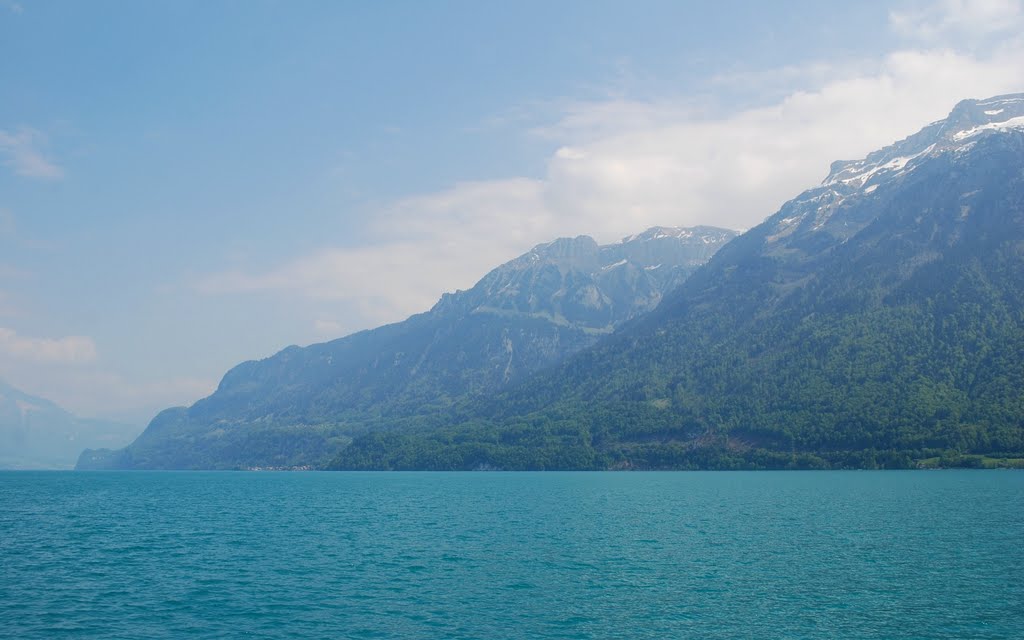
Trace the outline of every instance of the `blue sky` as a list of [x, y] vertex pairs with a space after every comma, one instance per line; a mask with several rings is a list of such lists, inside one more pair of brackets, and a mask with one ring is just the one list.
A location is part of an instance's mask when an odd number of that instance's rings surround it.
[[958, 99], [1024, 90], [1024, 11], [1017, 0], [880, 3], [640, 2], [76, 2], [0, 0], [0, 378], [82, 414], [145, 422], [160, 407], [190, 403], [210, 392], [226, 369], [243, 360], [266, 357], [287, 345], [324, 341], [425, 310], [442, 292], [469, 287], [491, 267], [559, 235], [590, 234], [605, 243], [656, 224], [751, 227], [826, 174], [830, 160], [858, 157], [946, 114]]

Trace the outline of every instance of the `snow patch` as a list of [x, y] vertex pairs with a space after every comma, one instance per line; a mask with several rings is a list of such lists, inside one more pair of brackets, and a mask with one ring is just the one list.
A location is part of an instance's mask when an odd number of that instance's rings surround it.
[[868, 194], [872, 193], [877, 189], [879, 185], [875, 184], [865, 188], [863, 194]]
[[954, 134], [953, 139], [958, 141], [975, 136], [985, 131], [994, 130], [1007, 130], [1020, 128], [1024, 128], [1024, 116], [1019, 116], [1000, 122], [995, 122], [982, 125]]
[[984, 115], [994, 116], [1004, 112], [1004, 109], [998, 109], [996, 110], [988, 110], [984, 111]]
[[624, 265], [628, 262], [625, 258], [613, 264], [607, 265], [602, 267], [602, 271], [613, 269]]
[[811, 197], [798, 200], [793, 200], [794, 204], [800, 204], [804, 203], [813, 202], [821, 199], [833, 194], [835, 192], [828, 190]]
[[[661, 229], [650, 239], [676, 238], [679, 239], [684, 239], [692, 237], [693, 233], [690, 231], [685, 229], [677, 230], [671, 230]], [[672, 233], [666, 233], [666, 231], [672, 231]]]
[[[838, 183], [857, 187], [862, 186], [875, 174], [883, 171], [892, 172], [898, 172], [903, 171], [910, 162], [920, 157], [929, 153], [934, 149], [936, 145], [932, 144], [920, 152], [909, 156], [903, 156], [892, 159], [882, 164], [877, 165], [860, 173], [844, 178], [837, 177], [830, 181], [824, 183], [826, 186]], [[862, 165], [863, 161], [856, 164]]]

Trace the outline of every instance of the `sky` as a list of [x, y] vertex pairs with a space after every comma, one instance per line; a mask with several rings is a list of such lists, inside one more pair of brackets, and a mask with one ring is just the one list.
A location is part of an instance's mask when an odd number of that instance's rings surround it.
[[859, 158], [946, 115], [958, 100], [1024, 91], [1024, 0], [949, 0], [884, 3], [620, 1], [507, 2], [75, 1], [0, 0], [0, 379], [82, 415], [145, 423], [161, 408], [190, 404], [213, 391], [224, 372], [239, 362], [267, 357], [288, 345], [321, 342], [427, 311], [443, 292], [469, 288], [491, 268], [553, 238], [586, 234], [605, 244], [655, 225], [750, 228], [824, 178], [832, 161]]

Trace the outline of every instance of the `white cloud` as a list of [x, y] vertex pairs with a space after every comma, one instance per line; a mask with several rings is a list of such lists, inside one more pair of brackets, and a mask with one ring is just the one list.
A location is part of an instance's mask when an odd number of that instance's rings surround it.
[[[607, 238], [657, 222], [680, 224], [705, 223], [737, 228], [752, 226], [773, 212], [780, 204], [823, 178], [832, 160], [856, 158], [914, 132], [928, 122], [943, 117], [956, 102], [965, 97], [983, 97], [1024, 87], [1023, 57], [1018, 50], [984, 61], [948, 50], [896, 52], [886, 57], [870, 72], [835, 78], [813, 91], [794, 91], [775, 105], [742, 111], [717, 118], [683, 119], [562, 147], [550, 160], [546, 184], [549, 202], [562, 215], [571, 215], [587, 225], [580, 227]], [[615, 114], [601, 110], [614, 123]]]
[[[376, 213], [369, 225], [375, 241], [358, 248], [326, 248], [262, 272], [237, 270], [207, 276], [198, 285], [204, 293], [275, 292], [343, 303], [350, 312], [338, 325], [362, 329], [427, 309], [443, 291], [468, 287], [492, 267], [540, 243], [564, 235], [589, 234], [605, 243], [656, 224], [683, 225], [707, 224], [748, 229], [776, 211], [783, 202], [824, 179], [833, 160], [855, 159], [917, 131], [929, 122], [944, 117], [959, 100], [1024, 90], [1024, 44], [1012, 33], [980, 52], [944, 46], [909, 47], [870, 59], [850, 61], [812, 61], [803, 66], [762, 72], [759, 83], [786, 88], [775, 101], [753, 107], [716, 110], [706, 98], [641, 101], [618, 98], [591, 103], [569, 102], [558, 120], [529, 132], [557, 143], [539, 179], [517, 178], [459, 184], [444, 191], [406, 199]], [[1012, 20], [1014, 7], [990, 4], [987, 9], [968, 9], [967, 3], [945, 3], [945, 13], [933, 11], [914, 23], [922, 26], [945, 15], [980, 32], [992, 15]], [[911, 19], [895, 17], [892, 22], [910, 30]], [[719, 76], [712, 84], [738, 80]]]
[[556, 122], [532, 128], [531, 133], [558, 142], [563, 142], [584, 139], [593, 139], [615, 135], [630, 131], [645, 131], [672, 123], [702, 117], [706, 110], [696, 103], [665, 102], [656, 103], [620, 98], [593, 102], [575, 101], [566, 102], [558, 106], [561, 116]]
[[59, 338], [41, 338], [21, 336], [13, 330], [0, 327], [0, 354], [21, 360], [41, 363], [82, 364], [94, 361], [97, 355], [97, 350], [93, 340], [85, 336], [70, 336]]
[[901, 36], [929, 43], [951, 39], [966, 39], [972, 41], [998, 34], [1019, 32], [1024, 22], [1024, 4], [1019, 0], [941, 0], [904, 10], [892, 10], [889, 15], [890, 27]]
[[349, 331], [398, 320], [430, 307], [443, 292], [456, 288], [467, 288], [495, 264], [514, 257], [538, 237], [545, 238], [552, 234], [552, 217], [545, 207], [541, 181], [515, 179], [504, 181], [463, 183], [443, 192], [402, 200], [389, 207], [370, 223], [376, 242], [358, 248], [326, 248], [262, 273], [233, 270], [207, 276], [197, 283], [197, 289], [206, 294], [247, 293], [267, 291], [347, 304], [349, 319], [337, 326]]
[[14, 0], [0, 0], [0, 5], [13, 13], [18, 14], [23, 13], [24, 9], [22, 5]]
[[44, 135], [37, 130], [27, 127], [22, 127], [14, 131], [0, 130], [0, 154], [6, 156], [5, 163], [18, 175], [40, 179], [58, 179], [64, 176], [62, 168], [46, 158], [42, 151], [46, 141]]

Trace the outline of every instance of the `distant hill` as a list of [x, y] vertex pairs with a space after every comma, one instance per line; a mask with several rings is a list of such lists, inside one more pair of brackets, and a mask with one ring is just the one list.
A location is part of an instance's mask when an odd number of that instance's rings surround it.
[[600, 468], [751, 468], [904, 467], [922, 464], [986, 464], [1024, 456], [1024, 94], [960, 102], [948, 117], [861, 160], [835, 163], [825, 182], [790, 201], [762, 224], [728, 244], [649, 314], [611, 337], [489, 400], [466, 410], [458, 424], [363, 435], [344, 450], [332, 466], [345, 469]]
[[83, 448], [121, 446], [131, 441], [140, 431], [139, 427], [118, 423], [78, 418], [50, 401], [25, 394], [0, 380], [0, 469], [68, 469], [73, 468]]
[[443, 423], [461, 406], [515, 384], [523, 378], [599, 341], [617, 328], [658, 306], [662, 298], [736, 235], [733, 231], [708, 227], [684, 228], [658, 227], [603, 247], [589, 237], [564, 238], [544, 244], [490, 272], [470, 290], [444, 295], [433, 309], [402, 322], [304, 348], [290, 347], [268, 359], [243, 363], [227, 373], [214, 394], [187, 408], [168, 409], [157, 416], [138, 439], [121, 451], [85, 451], [78, 468], [215, 468], [288, 467], [326, 464], [355, 436], [374, 430]]

